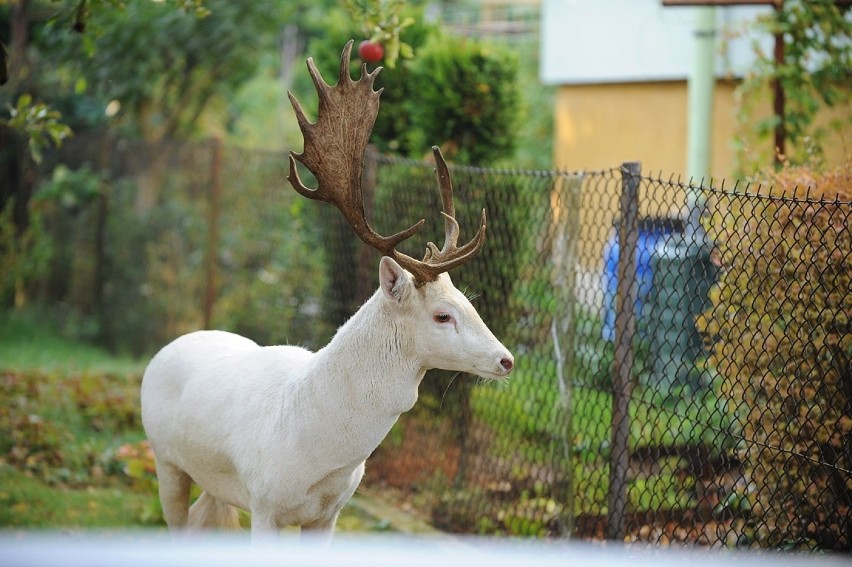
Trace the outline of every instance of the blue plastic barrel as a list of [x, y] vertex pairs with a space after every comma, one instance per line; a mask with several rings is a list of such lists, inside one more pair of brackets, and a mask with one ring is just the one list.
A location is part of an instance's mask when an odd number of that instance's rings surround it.
[[[638, 329], [642, 329], [641, 322], [644, 305], [651, 293], [653, 284], [653, 275], [651, 258], [655, 247], [660, 239], [675, 232], [683, 232], [683, 223], [681, 219], [659, 218], [645, 218], [639, 222], [639, 232], [636, 250], [636, 264], [637, 298], [635, 307]], [[613, 342], [615, 333], [616, 299], [618, 280], [618, 265], [620, 250], [617, 231], [613, 230], [604, 248], [604, 267], [602, 276], [603, 302], [603, 319], [602, 338]]]

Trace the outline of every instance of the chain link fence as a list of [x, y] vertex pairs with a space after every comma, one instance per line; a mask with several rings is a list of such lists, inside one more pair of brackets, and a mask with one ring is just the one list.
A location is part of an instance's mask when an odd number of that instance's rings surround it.
[[[478, 258], [451, 273], [493, 331], [516, 356], [516, 368], [508, 381], [489, 384], [470, 376], [432, 370], [421, 384], [419, 403], [401, 419], [369, 461], [363, 489], [429, 519], [437, 527], [449, 532], [754, 547], [849, 550], [852, 537], [852, 348], [850, 276], [852, 267], [849, 178], [837, 197], [688, 183], [644, 174], [636, 163], [607, 170], [579, 172], [520, 171], [451, 167], [463, 241], [473, 234], [483, 206], [488, 212], [488, 239]], [[122, 349], [150, 352], [183, 332], [202, 327], [226, 328], [265, 343], [292, 343], [318, 349], [377, 287], [377, 254], [360, 243], [334, 208], [301, 198], [286, 183], [287, 156], [209, 144], [147, 146], [137, 142], [77, 138], [56, 159], [96, 180], [97, 191], [85, 202], [60, 198], [73, 189], [55, 175], [40, 190], [55, 197], [37, 202], [60, 259], [36, 292], [57, 304], [66, 326]], [[365, 172], [366, 208], [376, 230], [387, 235], [426, 217], [424, 230], [401, 247], [410, 255], [422, 254], [427, 240], [441, 241], [440, 201], [431, 164], [370, 154]]]

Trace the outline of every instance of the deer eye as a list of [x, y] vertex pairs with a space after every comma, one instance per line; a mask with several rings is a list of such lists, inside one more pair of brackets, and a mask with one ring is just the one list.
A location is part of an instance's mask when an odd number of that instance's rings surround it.
[[450, 322], [452, 318], [450, 314], [443, 312], [441, 312], [434, 315], [434, 321], [438, 323], [446, 323]]

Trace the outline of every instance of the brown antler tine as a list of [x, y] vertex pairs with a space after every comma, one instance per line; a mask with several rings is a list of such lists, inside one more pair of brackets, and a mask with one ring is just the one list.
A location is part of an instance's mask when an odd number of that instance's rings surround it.
[[[436, 246], [431, 243], [432, 251], [430, 258], [426, 263], [435, 268], [437, 273], [441, 273], [447, 271], [464, 263], [476, 256], [481, 248], [484, 244], [487, 228], [485, 211], [483, 208], [480, 227], [475, 236], [467, 243], [460, 248], [455, 247], [447, 252], [443, 250], [438, 251]], [[455, 224], [456, 219], [452, 219]]]
[[330, 87], [323, 79], [321, 74], [316, 66], [312, 57], [307, 57], [306, 63], [308, 70], [314, 84], [316, 90], [321, 98], [325, 91]]
[[297, 121], [301, 131], [309, 126], [310, 122], [306, 116], [299, 101], [291, 91], [288, 91], [287, 94], [296, 115]]
[[[301, 181], [298, 174], [294, 160], [302, 155], [290, 150], [289, 154], [290, 168], [290, 172], [287, 178], [295, 189], [301, 194], [309, 198], [315, 199], [319, 197], [316, 191], [308, 189]], [[299, 101], [289, 90], [287, 94], [295, 113], [300, 130], [304, 133], [311, 125]], [[304, 193], [308, 191], [311, 193]]]
[[414, 277], [414, 282], [416, 287], [422, 287], [422, 285], [431, 281], [435, 281], [440, 273], [433, 270], [433, 266], [425, 262], [418, 260], [398, 251], [394, 251], [393, 257], [400, 265], [411, 273]]
[[296, 154], [291, 151], [289, 156], [290, 168], [289, 174], [287, 178], [293, 188], [301, 195], [310, 199], [319, 200], [326, 202], [329, 202], [329, 198], [318, 189], [311, 189], [304, 185], [299, 176], [296, 164]]
[[339, 69], [339, 81], [342, 83], [345, 79], [352, 82], [349, 70], [351, 58], [351, 53], [354, 42], [354, 39], [348, 40], [343, 49], [341, 55]]
[[438, 146], [433, 146], [432, 149], [436, 164], [436, 172], [442, 199], [443, 212], [451, 217], [455, 218], [455, 209], [454, 205], [452, 181], [449, 172], [448, 167]]
[[[318, 185], [317, 189], [309, 189], [301, 180], [295, 163], [297, 159], [304, 164], [304, 155], [307, 150], [308, 140], [308, 132], [314, 124], [307, 117], [299, 101], [292, 92], [288, 90], [287, 94], [296, 115], [298, 125], [305, 138], [303, 152], [299, 153], [293, 151], [289, 151], [290, 171], [287, 179], [298, 193], [307, 198], [329, 202], [328, 196], [322, 191], [323, 187]], [[328, 87], [322, 78], [311, 57], [307, 61], [307, 66], [316, 90], [321, 101], [325, 95], [325, 91]]]
[[388, 237], [383, 237], [388, 246], [388, 251], [380, 250], [386, 255], [391, 255], [391, 253], [396, 246], [403, 241], [409, 238], [419, 231], [425, 223], [425, 219], [422, 219], [416, 223], [407, 229], [406, 229]]
[[482, 210], [480, 226], [477, 232], [471, 240], [460, 248], [456, 247], [453, 252], [452, 256], [457, 257], [463, 261], [455, 263], [451, 265], [456, 266], [473, 257], [477, 254], [484, 243], [487, 231], [486, 220], [486, 212], [485, 209]]

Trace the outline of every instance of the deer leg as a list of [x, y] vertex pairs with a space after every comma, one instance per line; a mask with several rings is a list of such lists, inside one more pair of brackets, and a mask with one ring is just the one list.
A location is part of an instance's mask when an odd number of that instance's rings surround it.
[[307, 539], [314, 543], [325, 546], [330, 546], [339, 514], [339, 510], [329, 519], [318, 521], [308, 525], [302, 526], [300, 537], [303, 541]]
[[281, 529], [278, 523], [273, 512], [257, 509], [251, 509], [251, 526], [250, 528], [252, 541], [259, 541], [278, 535]]
[[180, 469], [172, 465], [157, 461], [157, 474], [159, 485], [159, 494], [165, 520], [170, 529], [175, 530], [186, 526], [188, 517], [190, 490], [192, 481], [190, 476]]

